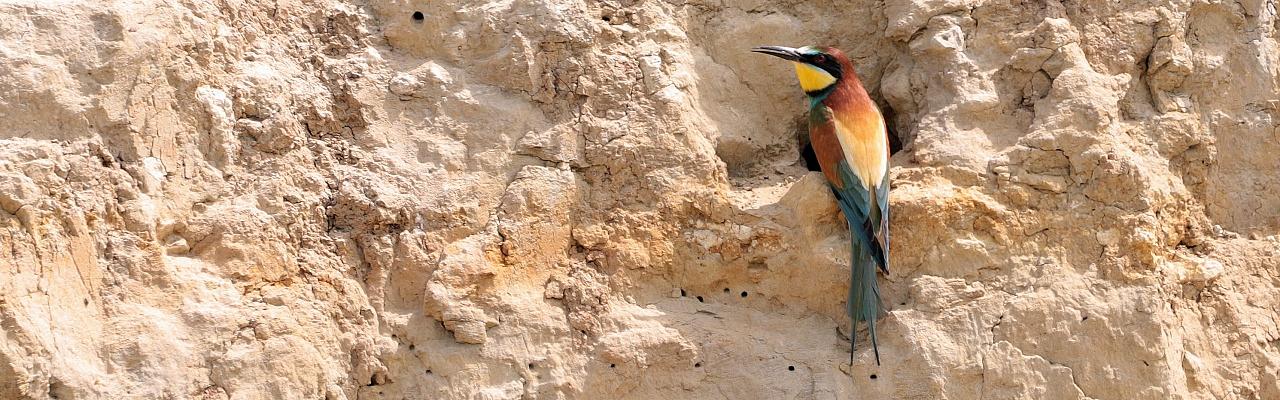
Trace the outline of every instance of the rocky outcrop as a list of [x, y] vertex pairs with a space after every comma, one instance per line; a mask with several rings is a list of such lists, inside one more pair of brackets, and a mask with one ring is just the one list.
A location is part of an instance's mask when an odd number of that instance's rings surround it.
[[[1280, 398], [1280, 113], [1280, 54], [1276, 8], [1271, 2], [1059, 2], [941, 1], [765, 4], [761, 2], [524, 0], [511, 2], [288, 0], [260, 3], [137, 0], [94, 4], [17, 1], [0, 8], [0, 398], [768, 398], [1069, 399]], [[843, 306], [848, 274], [847, 233], [823, 181], [801, 159], [804, 105], [787, 65], [745, 50], [761, 44], [831, 44], [847, 51], [889, 120], [899, 149], [892, 159], [892, 273], [880, 277], [888, 312], [878, 326], [882, 366], [861, 346], [848, 367], [849, 325]]]

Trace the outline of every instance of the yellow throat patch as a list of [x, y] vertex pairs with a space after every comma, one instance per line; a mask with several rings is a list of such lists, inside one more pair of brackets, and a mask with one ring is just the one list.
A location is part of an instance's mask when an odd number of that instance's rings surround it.
[[796, 72], [797, 77], [803, 90], [807, 92], [818, 91], [824, 89], [833, 84], [837, 80], [831, 74], [820, 68], [805, 63], [793, 62]]

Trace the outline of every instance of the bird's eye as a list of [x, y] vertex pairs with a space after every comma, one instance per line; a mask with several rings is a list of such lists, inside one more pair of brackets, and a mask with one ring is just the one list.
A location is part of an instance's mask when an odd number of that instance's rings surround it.
[[824, 63], [828, 62], [828, 56], [824, 54], [820, 54], [816, 56], [816, 61], [820, 63]]

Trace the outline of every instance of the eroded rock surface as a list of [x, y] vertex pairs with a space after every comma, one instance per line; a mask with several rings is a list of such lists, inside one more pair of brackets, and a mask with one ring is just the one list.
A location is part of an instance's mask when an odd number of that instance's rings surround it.
[[[1059, 399], [1280, 398], [1280, 47], [1274, 1], [871, 1], [833, 2], [516, 0], [222, 2], [137, 0], [88, 4], [26, 0], [0, 4], [0, 398], [397, 399], [796, 398]], [[881, 367], [863, 345], [848, 368], [848, 323], [842, 312], [848, 274], [847, 233], [821, 177], [806, 170], [799, 156], [805, 110], [788, 65], [745, 50], [762, 44], [830, 44], [848, 51], [903, 147], [892, 159], [892, 272], [880, 281], [890, 311], [880, 324]]]

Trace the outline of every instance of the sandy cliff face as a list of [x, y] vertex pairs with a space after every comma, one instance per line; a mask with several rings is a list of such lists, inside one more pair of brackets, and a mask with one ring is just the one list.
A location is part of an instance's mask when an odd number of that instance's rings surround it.
[[[88, 4], [22, 1], [0, 4], [0, 398], [440, 398], [776, 398], [1052, 399], [1280, 398], [1280, 46], [1275, 2], [925, 0], [832, 2], [518, 0], [514, 1], [227, 2], [134, 0]], [[823, 182], [798, 160], [804, 105], [786, 64], [745, 50], [761, 44], [831, 44], [848, 51], [904, 146], [892, 159], [892, 272], [880, 281], [890, 311], [880, 324], [881, 367], [863, 346], [847, 368], [847, 234]]]

